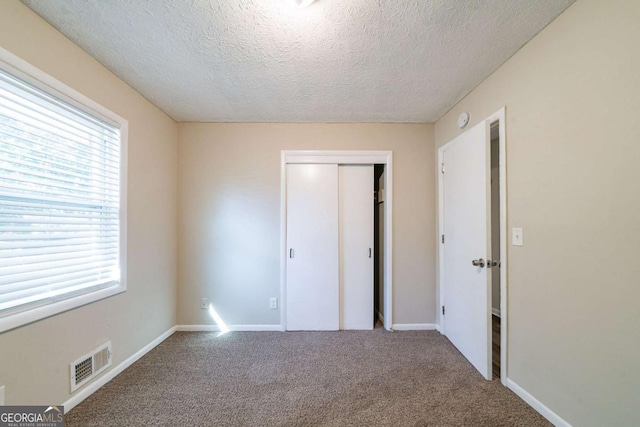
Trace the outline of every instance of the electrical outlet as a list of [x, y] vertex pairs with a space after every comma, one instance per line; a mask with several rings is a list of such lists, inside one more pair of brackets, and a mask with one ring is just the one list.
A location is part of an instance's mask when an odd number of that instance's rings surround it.
[[269, 308], [272, 309], [277, 309], [277, 297], [271, 297], [270, 299]]
[[5, 388], [4, 386], [0, 386], [0, 406], [4, 406], [5, 404]]
[[207, 298], [202, 298], [201, 301], [201, 307], [200, 305], [201, 310], [207, 310], [209, 305], [208, 300]]

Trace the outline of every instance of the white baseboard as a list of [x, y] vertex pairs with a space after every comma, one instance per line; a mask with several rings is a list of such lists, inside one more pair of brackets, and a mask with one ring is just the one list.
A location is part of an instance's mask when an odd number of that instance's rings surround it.
[[411, 324], [393, 324], [392, 327], [393, 330], [401, 331], [420, 330], [437, 330], [437, 324], [427, 323], [413, 323]]
[[[282, 331], [281, 325], [277, 324], [271, 325], [227, 325], [228, 331]], [[176, 331], [191, 331], [214, 332], [219, 332], [220, 330], [219, 326], [215, 325], [180, 325], [176, 326]]]
[[571, 425], [525, 390], [510, 379], [507, 378], [506, 385], [511, 390], [529, 405], [557, 427], [572, 427]]
[[436, 330], [442, 334], [443, 334], [443, 331], [442, 326], [439, 322], [437, 325], [436, 323]]
[[170, 336], [177, 330], [175, 326], [170, 329], [152, 341], [128, 358], [90, 383], [68, 399], [67, 401], [63, 403], [65, 413], [67, 413], [76, 406], [96, 391], [150, 351]]
[[500, 318], [501, 317], [501, 313], [499, 309], [493, 308], [492, 309], [492, 314]]

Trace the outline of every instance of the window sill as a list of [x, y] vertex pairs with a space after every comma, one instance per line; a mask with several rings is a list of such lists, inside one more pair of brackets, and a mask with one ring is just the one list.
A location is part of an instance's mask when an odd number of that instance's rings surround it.
[[2, 333], [17, 328], [75, 308], [101, 300], [126, 291], [126, 285], [121, 283], [110, 287], [56, 302], [22, 312], [13, 314], [0, 318], [0, 333]]

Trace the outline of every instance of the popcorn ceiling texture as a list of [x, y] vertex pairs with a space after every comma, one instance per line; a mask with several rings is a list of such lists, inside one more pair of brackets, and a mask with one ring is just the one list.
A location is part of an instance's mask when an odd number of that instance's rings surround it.
[[318, 0], [306, 9], [290, 8], [283, 0], [119, 0], [97, 1], [75, 0], [22, 0], [25, 4], [178, 121], [235, 122], [435, 122], [451, 107], [571, 4], [575, 0]]

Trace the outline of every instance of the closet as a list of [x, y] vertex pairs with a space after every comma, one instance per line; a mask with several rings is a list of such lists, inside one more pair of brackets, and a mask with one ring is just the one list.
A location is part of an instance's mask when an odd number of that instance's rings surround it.
[[287, 330], [314, 330], [373, 329], [373, 248], [374, 170], [373, 165], [304, 164], [288, 164], [286, 184], [287, 210], [286, 319]]

